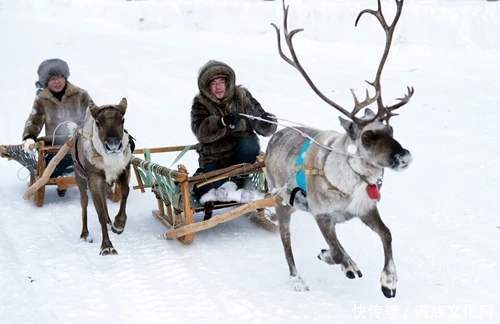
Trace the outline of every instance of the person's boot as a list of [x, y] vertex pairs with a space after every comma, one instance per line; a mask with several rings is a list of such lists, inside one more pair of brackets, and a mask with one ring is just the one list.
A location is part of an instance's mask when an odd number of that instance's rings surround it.
[[213, 213], [214, 203], [211, 201], [210, 201], [204, 204], [204, 212], [205, 212], [203, 220], [208, 220], [212, 217]]
[[57, 188], [57, 195], [60, 197], [64, 197], [67, 191], [67, 189], [63, 189]]

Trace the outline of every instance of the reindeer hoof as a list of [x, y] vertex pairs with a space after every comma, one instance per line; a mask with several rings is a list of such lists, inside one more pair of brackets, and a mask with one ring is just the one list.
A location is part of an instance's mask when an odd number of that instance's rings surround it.
[[391, 260], [388, 266], [388, 268], [383, 270], [381, 276], [380, 280], [381, 286], [382, 291], [385, 297], [390, 298], [394, 298], [396, 294], [397, 282], [398, 281], [397, 276], [394, 265]]
[[351, 279], [355, 279], [357, 277], [361, 278], [362, 277], [362, 273], [360, 271], [356, 271], [356, 273], [353, 273], [355, 272], [348, 270], [345, 274], [347, 278]]
[[293, 289], [298, 292], [308, 291], [310, 290], [306, 283], [304, 281], [300, 276], [290, 276], [289, 281], [292, 286]]
[[102, 248], [100, 252], [100, 255], [104, 256], [109, 255], [116, 255], [119, 253], [112, 247], [108, 247], [106, 248]]
[[355, 279], [357, 277], [361, 278], [362, 276], [362, 275], [361, 271], [357, 270], [355, 274], [354, 272], [350, 270], [345, 273], [347, 278], [351, 279]]
[[93, 243], [93, 239], [91, 235], [87, 234], [87, 235], [82, 234], [80, 237], [80, 240], [84, 242], [91, 243]]
[[341, 268], [342, 270], [345, 274], [347, 278], [351, 279], [360, 278], [362, 277], [362, 273], [357, 266], [352, 260], [349, 260], [344, 266], [342, 263]]
[[392, 289], [382, 286], [381, 289], [385, 297], [390, 298], [394, 298], [396, 295], [396, 289]]
[[124, 227], [119, 227], [115, 226], [115, 225], [114, 223], [111, 227], [112, 232], [114, 232], [114, 233], [119, 235], [120, 234], [124, 231]]

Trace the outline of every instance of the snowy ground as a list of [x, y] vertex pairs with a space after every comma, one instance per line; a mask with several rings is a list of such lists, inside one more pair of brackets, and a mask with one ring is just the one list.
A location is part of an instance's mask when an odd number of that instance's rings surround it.
[[[298, 270], [312, 289], [304, 294], [292, 291], [288, 283], [288, 271], [278, 235], [266, 232], [242, 218], [199, 234], [191, 246], [160, 239], [164, 229], [151, 215], [153, 195], [133, 192], [129, 201], [127, 230], [120, 236], [110, 236], [120, 255], [115, 257], [99, 257], [100, 231], [94, 210], [90, 215], [90, 228], [96, 243], [80, 243], [80, 210], [77, 190], [71, 190], [62, 200], [49, 188], [43, 209], [21, 199], [27, 176], [15, 163], [0, 159], [0, 323], [43, 323], [158, 322], [345, 323], [496, 323], [500, 322], [500, 262], [499, 169], [500, 80], [497, 73], [500, 65], [500, 3], [475, 0], [408, 0], [383, 79], [386, 102], [401, 95], [406, 85], [414, 85], [417, 94], [394, 123], [397, 138], [414, 154], [414, 164], [404, 173], [387, 172], [380, 205], [381, 215], [392, 231], [394, 251], [400, 281], [396, 299], [386, 300], [380, 291], [379, 277], [383, 262], [382, 248], [376, 235], [357, 220], [338, 227], [341, 241], [364, 273], [363, 279], [347, 280], [340, 270], [316, 260], [317, 253], [326, 246], [311, 216], [298, 212], [292, 222], [292, 237]], [[274, 34], [268, 23], [281, 21], [280, 3], [276, 1], [244, 0], [101, 1], [97, 0], [0, 0], [0, 28], [2, 35], [0, 93], [0, 144], [18, 144], [24, 122], [32, 106], [37, 64], [47, 57], [62, 57], [70, 63], [72, 81], [88, 90], [98, 104], [117, 103], [123, 95], [129, 99], [127, 126], [138, 140], [138, 147], [189, 144], [195, 142], [189, 128], [189, 107], [196, 90], [197, 69], [211, 57], [225, 61], [236, 69], [238, 81], [248, 87], [265, 108], [279, 116], [321, 128], [339, 130], [336, 111], [324, 104], [309, 90], [299, 75], [278, 58]], [[352, 24], [359, 9], [376, 6], [376, 0], [293, 0], [290, 24], [307, 30], [297, 37], [297, 48], [314, 79], [330, 96], [350, 106], [349, 87], [362, 91], [363, 80], [373, 78], [383, 39], [372, 19], [365, 19], [356, 30]], [[196, 155], [189, 154], [182, 161], [192, 171], [196, 166]]]

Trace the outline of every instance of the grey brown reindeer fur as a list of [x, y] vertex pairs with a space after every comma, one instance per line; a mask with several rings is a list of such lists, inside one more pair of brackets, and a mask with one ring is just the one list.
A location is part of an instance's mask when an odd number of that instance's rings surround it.
[[[90, 191], [98, 216], [102, 232], [101, 255], [117, 254], [109, 238], [107, 225], [110, 225], [113, 232], [119, 234], [123, 232], [126, 222], [126, 204], [129, 192], [130, 162], [132, 154], [129, 143], [129, 136], [124, 130], [124, 116], [128, 103], [124, 97], [118, 105], [91, 106], [83, 124], [77, 131], [75, 137], [75, 144], [72, 151], [75, 167], [75, 176], [80, 191], [82, 212], [82, 225], [81, 240], [91, 241], [87, 225], [87, 219], [88, 191]], [[111, 187], [115, 182], [121, 194], [121, 198], [119, 210], [112, 224], [108, 211], [106, 198]]]
[[[290, 202], [292, 190], [298, 186], [296, 179], [296, 160], [302, 146], [307, 139], [299, 133], [292, 129], [281, 130], [272, 137], [267, 147], [265, 172], [270, 190], [280, 196], [285, 204], [276, 207], [280, 233], [293, 285], [296, 290], [308, 290], [307, 286], [299, 276], [295, 264], [291, 247], [289, 224], [291, 215], [298, 209], [310, 212], [314, 217], [329, 247], [329, 250], [322, 250], [318, 257], [329, 264], [339, 264], [348, 278], [362, 277], [361, 271], [343, 248], [336, 235], [335, 225], [357, 217], [380, 236], [384, 247], [385, 261], [381, 279], [382, 290], [386, 296], [391, 297], [395, 295], [397, 276], [392, 256], [391, 233], [381, 220], [377, 207], [377, 201], [370, 198], [367, 193], [367, 182], [374, 185], [382, 175], [384, 167], [400, 170], [406, 168], [411, 160], [411, 154], [393, 139], [390, 129], [378, 121], [366, 126], [362, 129], [350, 129], [345, 135], [332, 131], [318, 131], [304, 128], [299, 129], [332, 150], [326, 149], [316, 144], [312, 143], [304, 158], [304, 165], [306, 169], [307, 185], [306, 197], [298, 194], [293, 202]], [[368, 132], [373, 132], [377, 138], [376, 143], [366, 144], [370, 141], [362, 136]], [[357, 153], [353, 155], [348, 154], [348, 146], [356, 147]], [[353, 124], [346, 123], [356, 128]]]
[[[283, 60], [297, 70], [304, 78], [315, 93], [324, 101], [349, 118], [349, 120], [340, 118], [341, 124], [347, 133], [343, 134], [332, 131], [319, 131], [311, 129], [284, 129], [274, 135], [268, 145], [266, 155], [266, 175], [270, 190], [281, 197], [284, 203], [276, 207], [281, 238], [289, 268], [291, 280], [296, 290], [308, 290], [307, 286], [298, 274], [292, 253], [289, 224], [292, 213], [297, 209], [308, 211], [313, 215], [329, 248], [321, 251], [318, 258], [329, 264], [339, 264], [348, 278], [362, 277], [362, 273], [340, 243], [336, 234], [335, 225], [353, 218], [358, 218], [379, 235], [383, 244], [385, 260], [380, 280], [383, 294], [389, 298], [396, 297], [397, 275], [392, 254], [392, 239], [390, 231], [381, 219], [377, 207], [379, 181], [382, 177], [384, 168], [399, 170], [405, 169], [411, 161], [411, 154], [394, 139], [392, 128], [389, 124], [389, 119], [396, 115], [393, 111], [408, 103], [414, 92], [413, 88], [407, 87], [408, 92], [393, 105], [384, 105], [382, 98], [381, 77], [383, 68], [388, 56], [395, 28], [402, 12], [403, 0], [395, 0], [396, 12], [390, 25], [382, 13], [381, 0], [377, 1], [378, 6], [377, 10], [366, 9], [361, 11], [356, 20], [356, 26], [363, 14], [372, 15], [378, 20], [386, 35], [385, 47], [373, 82], [368, 82], [376, 91], [372, 98], [367, 91], [365, 100], [359, 101], [354, 94], [354, 107], [351, 112], [325, 96], [314, 83], [300, 62], [294, 48], [293, 37], [303, 29], [288, 30], [287, 22], [289, 7], [283, 2], [283, 31], [285, 43], [291, 56], [286, 56], [281, 47], [281, 30], [273, 23], [277, 35], [278, 51]], [[373, 103], [377, 104], [377, 114], [366, 108]], [[361, 118], [355, 116], [364, 109], [366, 114]], [[307, 142], [313, 139], [309, 147]]]

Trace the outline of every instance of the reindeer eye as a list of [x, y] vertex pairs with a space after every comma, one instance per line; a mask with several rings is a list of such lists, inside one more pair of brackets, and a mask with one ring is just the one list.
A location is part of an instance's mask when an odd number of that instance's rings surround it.
[[365, 131], [363, 134], [363, 139], [369, 139], [373, 137], [375, 136], [373, 135], [375, 135], [373, 131]]
[[362, 140], [363, 144], [368, 145], [372, 144], [372, 142], [376, 140], [376, 136], [377, 136], [375, 132], [368, 130], [369, 131], [365, 131], [362, 135]]
[[100, 125], [100, 122], [96, 120], [95, 122], [97, 127], [101, 126]]
[[126, 119], [122, 118], [121, 123], [123, 124], [125, 120]]

